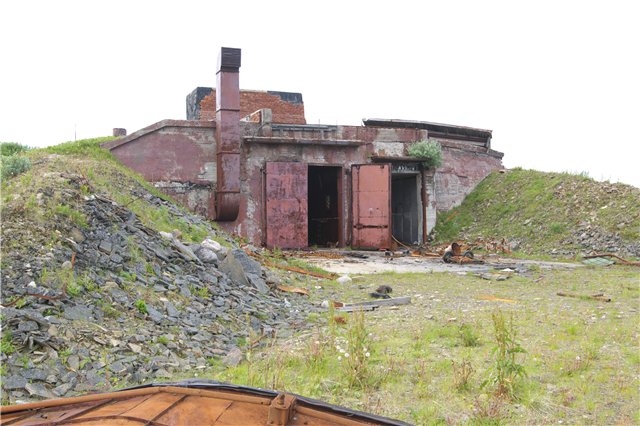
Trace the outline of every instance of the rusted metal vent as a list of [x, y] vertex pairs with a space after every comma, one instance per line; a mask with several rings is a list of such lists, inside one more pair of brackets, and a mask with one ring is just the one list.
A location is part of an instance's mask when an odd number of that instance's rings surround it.
[[232, 48], [222, 47], [220, 57], [220, 68], [230, 68], [235, 69], [240, 68], [241, 64], [241, 49], [237, 48]]
[[252, 388], [229, 385], [211, 381], [185, 381], [158, 385], [152, 385], [115, 392], [44, 401], [0, 408], [0, 426], [37, 425], [153, 425], [160, 426], [167, 425], [308, 425], [406, 425], [406, 423], [386, 418], [355, 411], [290, 394], [286, 394]]
[[240, 117], [239, 113], [240, 108], [239, 73], [241, 49], [223, 47], [220, 52], [219, 59], [219, 69], [217, 73], [216, 108], [216, 154], [217, 174], [215, 200], [216, 221], [232, 221], [237, 219], [240, 205], [240, 149], [241, 139], [239, 123]]

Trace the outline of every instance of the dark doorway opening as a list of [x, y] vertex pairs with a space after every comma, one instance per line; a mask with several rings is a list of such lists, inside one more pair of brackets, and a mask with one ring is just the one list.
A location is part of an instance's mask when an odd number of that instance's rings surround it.
[[340, 237], [341, 221], [341, 199], [340, 195], [341, 175], [341, 168], [328, 166], [309, 166], [308, 171], [308, 246], [334, 246], [343, 245]]
[[418, 180], [419, 175], [413, 174], [392, 174], [391, 200], [392, 220], [392, 233], [394, 238], [405, 244], [416, 244], [420, 242], [421, 223], [420, 220], [420, 202]]

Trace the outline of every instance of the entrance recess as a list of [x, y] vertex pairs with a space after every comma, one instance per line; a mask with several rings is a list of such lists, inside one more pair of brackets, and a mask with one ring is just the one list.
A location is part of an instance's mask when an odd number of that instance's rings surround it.
[[352, 205], [353, 213], [352, 246], [359, 248], [379, 249], [391, 247], [391, 213], [390, 203], [391, 177], [389, 164], [364, 164], [352, 166]]
[[392, 210], [392, 235], [399, 241], [407, 245], [416, 244], [421, 241], [420, 233], [421, 229], [421, 217], [420, 213], [421, 209], [420, 196], [418, 180], [421, 175], [413, 174], [392, 174], [391, 206]]
[[328, 246], [335, 247], [342, 243], [340, 236], [342, 227], [341, 176], [342, 167], [322, 166], [308, 166], [308, 173], [308, 226], [308, 246]]

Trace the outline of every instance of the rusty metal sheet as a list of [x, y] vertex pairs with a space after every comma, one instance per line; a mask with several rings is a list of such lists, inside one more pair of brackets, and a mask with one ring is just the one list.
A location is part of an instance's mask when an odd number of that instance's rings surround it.
[[266, 173], [266, 245], [270, 248], [299, 248], [308, 246], [308, 167], [306, 163], [284, 162], [268, 162]]
[[391, 183], [390, 164], [365, 164], [352, 166], [352, 202], [353, 214], [352, 247], [372, 249], [391, 248], [391, 199], [390, 195]]
[[346, 409], [295, 395], [215, 383], [198, 383], [192, 387], [176, 382], [176, 386], [148, 386], [104, 394], [96, 394], [10, 406], [0, 407], [0, 423], [8, 425], [61, 425], [72, 424], [92, 426], [104, 425], [123, 426], [147, 424], [166, 426], [191, 424], [224, 425], [258, 425], [271, 424], [275, 426], [296, 425], [318, 426], [322, 425], [349, 426], [378, 424], [393, 426], [407, 426], [404, 422]]

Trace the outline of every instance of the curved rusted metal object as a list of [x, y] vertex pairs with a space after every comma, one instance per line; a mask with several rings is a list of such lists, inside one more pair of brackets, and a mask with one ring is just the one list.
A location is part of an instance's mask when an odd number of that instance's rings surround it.
[[153, 384], [114, 392], [43, 401], [0, 408], [0, 425], [67, 425], [71, 424], [90, 425], [154, 425], [158, 426], [181, 425], [305, 425], [309, 426], [330, 425], [382, 425], [405, 426], [407, 423], [328, 404], [296, 395], [227, 384], [205, 380], [188, 380], [180, 382]]

